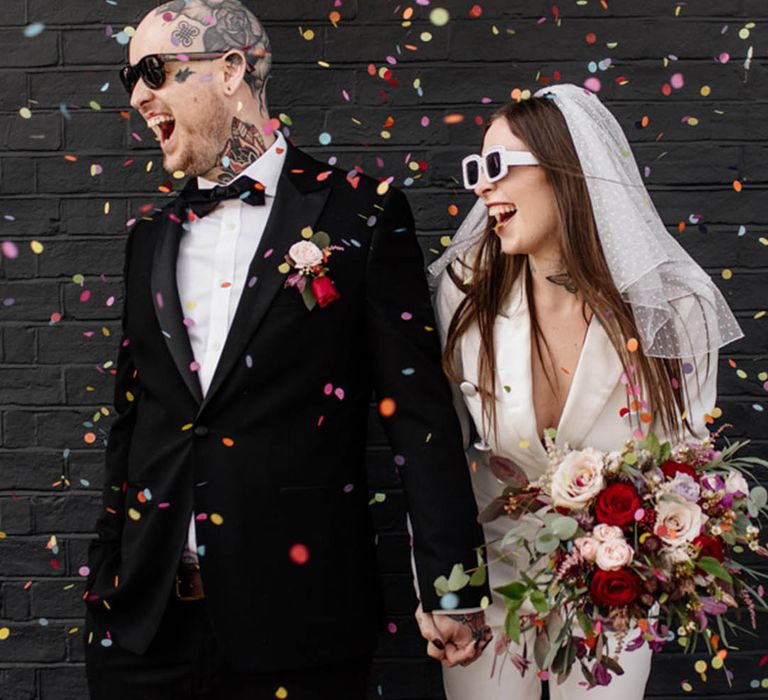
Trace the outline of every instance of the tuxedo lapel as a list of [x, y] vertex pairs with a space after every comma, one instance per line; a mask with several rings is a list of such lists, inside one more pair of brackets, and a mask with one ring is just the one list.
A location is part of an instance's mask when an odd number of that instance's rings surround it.
[[222, 385], [227, 376], [241, 358], [250, 339], [256, 331], [274, 298], [285, 282], [287, 276], [278, 270], [292, 244], [301, 240], [301, 231], [306, 227], [314, 227], [325, 205], [330, 190], [317, 180], [319, 163], [289, 145], [271, 212], [257, 250], [250, 264], [245, 285], [218, 364], [202, 405], [201, 411]]
[[164, 338], [170, 353], [182, 378], [198, 405], [202, 402], [202, 393], [197, 373], [192, 368], [194, 357], [183, 318], [177, 287], [176, 265], [180, 238], [183, 232], [181, 224], [184, 206], [178, 200], [159, 227], [158, 240], [155, 246], [151, 277], [151, 290], [154, 309]]

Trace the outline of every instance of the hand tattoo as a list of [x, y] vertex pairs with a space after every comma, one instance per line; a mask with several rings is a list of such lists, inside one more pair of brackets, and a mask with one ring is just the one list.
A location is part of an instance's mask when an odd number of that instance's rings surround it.
[[473, 640], [480, 646], [484, 647], [490, 640], [490, 629], [485, 623], [484, 613], [472, 613], [470, 614], [449, 614], [448, 617], [453, 620], [468, 627], [472, 635]]

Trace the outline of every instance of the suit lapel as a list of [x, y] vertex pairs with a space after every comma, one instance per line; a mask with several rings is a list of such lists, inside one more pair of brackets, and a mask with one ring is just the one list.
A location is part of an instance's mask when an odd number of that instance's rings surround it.
[[271, 212], [257, 250], [250, 264], [245, 285], [218, 364], [200, 411], [206, 406], [242, 356], [250, 339], [256, 331], [274, 298], [285, 282], [286, 276], [277, 269], [292, 244], [301, 240], [301, 231], [306, 227], [314, 227], [325, 205], [330, 189], [317, 180], [321, 164], [289, 145]]
[[500, 401], [500, 440], [513, 458], [533, 474], [540, 473], [542, 463], [546, 464], [547, 456], [537, 431], [536, 418], [534, 410], [531, 359], [531, 325], [524, 281], [521, 277], [513, 287], [503, 313], [497, 317], [495, 328], [497, 367], [498, 394]]
[[163, 335], [170, 353], [182, 378], [198, 405], [202, 402], [202, 393], [197, 373], [191, 369], [194, 358], [186, 328], [183, 323], [183, 316], [177, 288], [176, 265], [180, 238], [183, 232], [181, 224], [184, 208], [178, 199], [159, 227], [158, 240], [155, 246], [151, 277], [151, 288], [154, 309]]
[[597, 318], [593, 317], [589, 326], [580, 357], [558, 427], [557, 443], [561, 446], [567, 443], [576, 448], [588, 446], [583, 444], [591, 429], [605, 409], [606, 404], [614, 392], [621, 378], [622, 366], [618, 355], [604, 329]]

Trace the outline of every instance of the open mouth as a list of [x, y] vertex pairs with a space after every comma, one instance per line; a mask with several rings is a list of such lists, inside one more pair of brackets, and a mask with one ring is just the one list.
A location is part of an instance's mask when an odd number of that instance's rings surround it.
[[175, 119], [169, 115], [159, 115], [148, 120], [147, 125], [159, 136], [161, 147], [165, 146], [171, 138], [175, 130]]
[[489, 213], [495, 222], [494, 229], [497, 233], [514, 217], [517, 211], [516, 207], [508, 205], [500, 206], [493, 207]]

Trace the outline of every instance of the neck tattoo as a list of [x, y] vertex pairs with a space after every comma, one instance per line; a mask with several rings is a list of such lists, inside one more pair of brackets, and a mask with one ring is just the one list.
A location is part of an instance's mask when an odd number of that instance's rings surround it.
[[221, 184], [227, 184], [265, 153], [267, 149], [262, 133], [255, 125], [245, 123], [236, 117], [233, 117], [230, 135], [220, 156], [216, 167], [212, 170], [210, 179], [214, 179]]
[[559, 286], [563, 286], [568, 293], [576, 294], [577, 289], [568, 272], [563, 273], [547, 276], [546, 279], [552, 283]]

